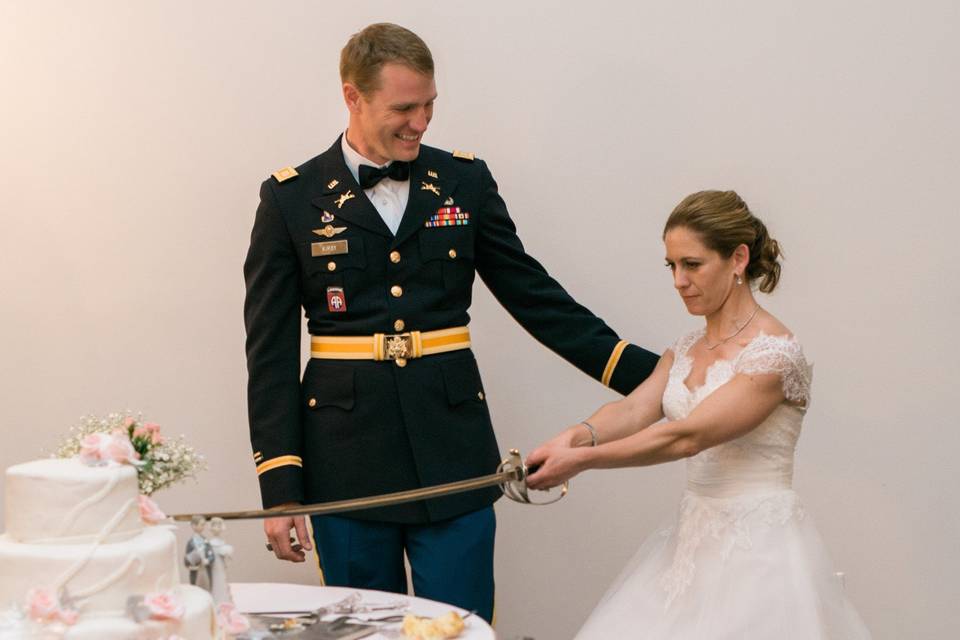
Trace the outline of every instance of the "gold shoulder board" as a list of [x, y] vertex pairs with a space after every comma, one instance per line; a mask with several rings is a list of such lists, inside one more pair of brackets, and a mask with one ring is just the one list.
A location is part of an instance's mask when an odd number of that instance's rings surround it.
[[287, 166], [273, 173], [272, 175], [280, 184], [299, 175], [297, 171], [292, 167]]
[[458, 150], [453, 150], [452, 153], [453, 157], [471, 162], [475, 160], [475, 154], [471, 152], [464, 151]]

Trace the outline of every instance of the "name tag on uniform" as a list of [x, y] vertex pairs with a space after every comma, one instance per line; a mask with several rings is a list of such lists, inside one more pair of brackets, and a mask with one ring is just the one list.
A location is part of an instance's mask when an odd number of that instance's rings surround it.
[[317, 242], [311, 243], [311, 251], [312, 257], [318, 257], [345, 254], [348, 253], [348, 240], [339, 240], [341, 241], [321, 242]]

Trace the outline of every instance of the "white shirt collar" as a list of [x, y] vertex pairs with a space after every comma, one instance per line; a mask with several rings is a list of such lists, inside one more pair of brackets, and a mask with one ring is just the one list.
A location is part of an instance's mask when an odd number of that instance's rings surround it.
[[352, 148], [347, 140], [347, 131], [345, 131], [341, 138], [341, 145], [345, 163], [356, 181], [359, 183], [359, 168], [361, 164], [364, 164], [380, 168], [388, 166], [390, 162], [382, 164], [378, 164], [367, 158]]

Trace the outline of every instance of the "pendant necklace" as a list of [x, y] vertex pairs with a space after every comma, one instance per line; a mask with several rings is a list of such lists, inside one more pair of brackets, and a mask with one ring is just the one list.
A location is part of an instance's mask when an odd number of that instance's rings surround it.
[[705, 348], [711, 351], [735, 337], [745, 329], [753, 319], [761, 307], [758, 302], [755, 308], [747, 320], [733, 333], [711, 346], [706, 343], [706, 332], [704, 335]]

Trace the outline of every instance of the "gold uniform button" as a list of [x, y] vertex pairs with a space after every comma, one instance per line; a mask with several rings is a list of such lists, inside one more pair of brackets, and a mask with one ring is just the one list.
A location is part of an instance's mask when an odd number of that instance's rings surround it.
[[389, 258], [391, 262], [395, 264], [400, 262], [401, 258], [401, 254], [397, 251], [393, 251], [389, 254]]
[[314, 408], [317, 404], [317, 400], [314, 398], [310, 398], [308, 401], [308, 405], [310, 408]]
[[396, 359], [395, 362], [398, 367], [404, 367], [408, 364], [406, 359], [401, 357]]
[[398, 319], [394, 322], [393, 326], [396, 332], [398, 332], [402, 331], [405, 327], [405, 323], [402, 319]]
[[457, 257], [457, 253], [455, 249], [451, 248], [448, 253], [448, 254], [451, 259], [455, 259]]
[[398, 298], [403, 295], [403, 288], [397, 285], [393, 285], [390, 290], [391, 295]]
[[328, 271], [335, 271], [336, 269], [336, 262], [332, 261], [328, 262], [327, 267]]
[[484, 400], [484, 394], [481, 390], [480, 392], [478, 392], [477, 396], [480, 401]]

